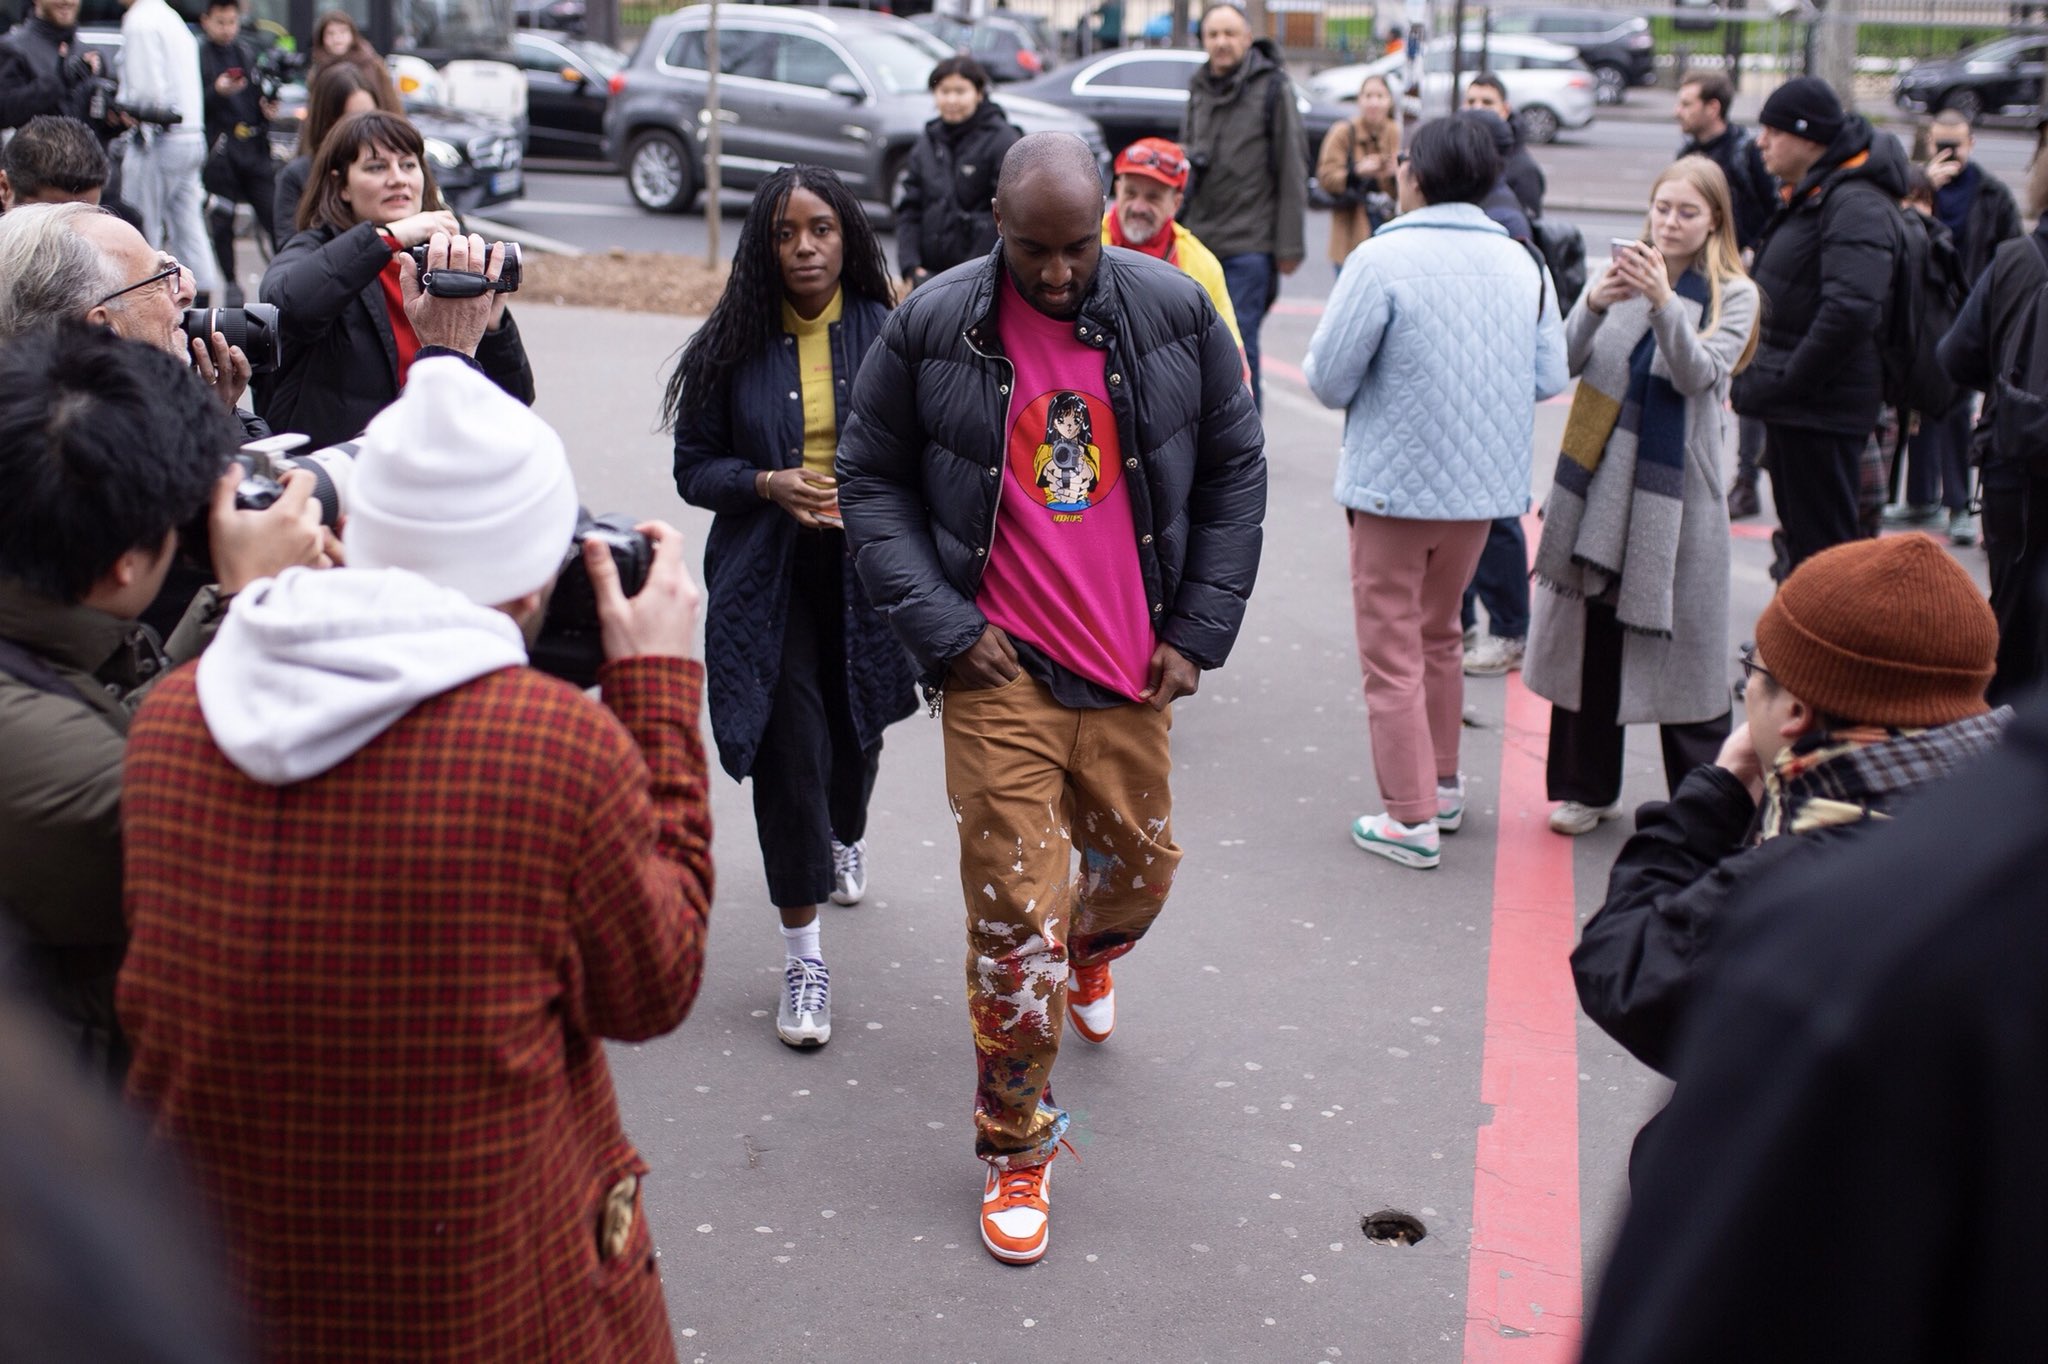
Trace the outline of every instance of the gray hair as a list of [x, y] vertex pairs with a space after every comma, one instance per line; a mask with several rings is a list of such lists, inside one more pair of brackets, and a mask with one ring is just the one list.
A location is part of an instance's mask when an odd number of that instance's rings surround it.
[[84, 219], [104, 212], [96, 206], [80, 203], [23, 205], [0, 217], [0, 340], [9, 339], [35, 327], [62, 319], [81, 319], [99, 300], [121, 287], [121, 280], [101, 248], [83, 232]]

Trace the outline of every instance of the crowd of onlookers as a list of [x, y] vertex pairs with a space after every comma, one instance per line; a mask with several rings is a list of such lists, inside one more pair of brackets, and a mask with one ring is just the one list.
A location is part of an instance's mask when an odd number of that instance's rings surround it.
[[[1570, 964], [1586, 1014], [1678, 1090], [1634, 1148], [1631, 1211], [1587, 1336], [1587, 1359], [2007, 1359], [2032, 1351], [2016, 1292], [2041, 1259], [2031, 1217], [2048, 1191], [2027, 1142], [2048, 1104], [2039, 920], [2027, 890], [2044, 846], [2016, 821], [2046, 782], [2039, 691], [2048, 243], [1977, 163], [1968, 123], [1937, 117], [1914, 156], [1809, 77], [1784, 83], [1743, 130], [1723, 79], [1692, 77], [1676, 96], [1685, 145], [1646, 190], [1644, 227], [1586, 279], [1567, 266], [1503, 85], [1482, 74], [1457, 114], [1406, 129], [1377, 79], [1310, 160], [1277, 53], [1229, 3], [1208, 7], [1183, 135], [1120, 149], [1106, 200], [1084, 143], [1012, 128], [971, 58], [933, 69], [935, 116], [908, 164], [893, 270], [859, 200], [832, 171], [791, 165], [755, 193], [721, 298], [676, 359], [660, 401], [679, 494], [712, 514], [699, 591], [673, 527], [592, 529], [506, 301], [508, 259], [448, 213], [381, 62], [346, 21], [322, 24], [299, 158], [273, 174], [230, 2], [207, 10], [205, 54], [132, 0], [123, 100], [182, 111], [139, 135], [73, 103], [97, 67], [67, 50], [77, 0], [46, 0], [0, 51], [36, 98], [0, 164], [0, 887], [9, 971], [41, 1017], [0, 1027], [0, 1074], [95, 1135], [68, 1148], [28, 1124], [0, 1184], [121, 1306], [98, 1314], [55, 1292], [6, 1314], [21, 1342], [97, 1331], [90, 1357], [666, 1358], [673, 1349], [642, 1189], [602, 1046], [675, 1028], [696, 996], [713, 885], [701, 705], [723, 770], [750, 788], [782, 966], [773, 1029], [793, 1049], [833, 1036], [821, 906], [864, 900], [867, 813], [887, 728], [925, 702], [943, 723], [946, 798], [959, 835], [982, 1243], [1002, 1263], [1033, 1264], [1050, 1245], [1049, 1174], [1070, 1122], [1049, 1084], [1065, 1034], [1102, 1046], [1116, 1029], [1113, 964], [1155, 928], [1184, 855], [1172, 834], [1170, 707], [1228, 659], [1258, 571], [1266, 491], [1259, 324], [1302, 257], [1309, 180], [1331, 203], [1333, 284], [1303, 368], [1314, 397], [1345, 414], [1336, 471], [1379, 808], [1348, 829], [1365, 853], [1428, 870], [1467, 822], [1464, 677], [1515, 671], [1547, 703], [1549, 827], [1573, 837], [1620, 816], [1626, 726], [1658, 725], [1667, 800], [1644, 805]], [[267, 369], [185, 312], [217, 279], [186, 182], [220, 157], [278, 243], [263, 280], [285, 359]], [[25, 1040], [45, 1034], [111, 1082], [190, 1167], [244, 1316], [219, 1311], [173, 1195], [129, 1186], [147, 1163]], [[1760, 514], [1760, 469], [1777, 513], [1773, 598], [1731, 661], [1730, 522]], [[596, 698], [525, 667], [557, 605], [585, 600], [604, 660]], [[256, 458], [275, 430], [348, 445], [346, 487]], [[1572, 389], [1533, 552], [1526, 537], [1538, 403]], [[1933, 535], [1876, 535], [1887, 518], [1986, 545], [1990, 601]], [[25, 1196], [60, 1172], [92, 1191], [68, 1215]], [[1883, 1235], [1905, 1207], [1922, 1250]], [[109, 1230], [131, 1215], [153, 1258]]]

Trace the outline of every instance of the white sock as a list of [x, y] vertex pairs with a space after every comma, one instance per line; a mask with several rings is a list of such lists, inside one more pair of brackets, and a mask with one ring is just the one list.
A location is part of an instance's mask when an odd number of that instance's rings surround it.
[[786, 956], [791, 959], [802, 958], [822, 960], [820, 945], [820, 923], [815, 918], [811, 923], [800, 927], [781, 927], [780, 931], [785, 943]]

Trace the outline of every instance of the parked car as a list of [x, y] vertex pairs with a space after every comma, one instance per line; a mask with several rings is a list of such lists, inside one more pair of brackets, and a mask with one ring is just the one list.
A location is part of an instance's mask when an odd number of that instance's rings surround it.
[[528, 83], [529, 155], [602, 160], [603, 117], [610, 103], [609, 79], [627, 63], [627, 54], [599, 42], [557, 34], [520, 31], [514, 38], [515, 55]]
[[[1095, 120], [1113, 151], [1147, 135], [1178, 139], [1187, 102], [1189, 80], [1207, 59], [1199, 49], [1121, 49], [1072, 63], [1016, 88], [1022, 93]], [[1295, 82], [1296, 107], [1306, 132], [1307, 153], [1311, 166], [1329, 129], [1350, 117], [1352, 110], [1321, 99]]]
[[[1495, 36], [1487, 46], [1487, 64], [1501, 79], [1529, 142], [1541, 144], [1553, 141], [1560, 131], [1581, 129], [1593, 120], [1596, 110], [1596, 77], [1572, 49], [1536, 39]], [[1398, 52], [1371, 62], [1327, 69], [1311, 79], [1310, 86], [1321, 98], [1348, 106], [1368, 76], [1379, 75], [1399, 85], [1406, 69], [1406, 57]], [[1409, 113], [1435, 115], [1448, 108], [1453, 45], [1447, 38], [1432, 39], [1425, 49], [1421, 88], [1407, 90]], [[1460, 81], [1461, 92], [1479, 70], [1479, 43], [1474, 39], [1468, 40], [1463, 57], [1467, 65]]]
[[1596, 80], [1598, 103], [1606, 105], [1620, 104], [1630, 88], [1655, 84], [1655, 43], [1647, 18], [1611, 10], [1576, 8], [1501, 8], [1493, 11], [1491, 25], [1493, 35], [1536, 38], [1572, 48], [1591, 70]]
[[1926, 115], [1950, 108], [1975, 122], [1986, 116], [2038, 119], [2042, 106], [2044, 70], [2048, 70], [2048, 34], [2039, 31], [2006, 36], [1965, 50], [1952, 57], [1919, 62], [1899, 77], [1892, 90], [1895, 104], [1903, 110]]
[[[904, 20], [870, 11], [835, 8], [737, 6], [722, 10], [718, 35], [722, 182], [733, 189], [751, 189], [775, 169], [799, 160], [832, 168], [864, 199], [893, 205], [910, 148], [934, 113], [926, 82], [932, 67], [953, 49]], [[624, 68], [612, 75], [604, 132], [605, 153], [622, 168], [635, 201], [653, 211], [683, 211], [695, 202], [703, 184], [705, 7], [694, 6], [657, 18]], [[1068, 131], [1089, 142], [1106, 177], [1109, 153], [1094, 121], [1006, 91], [996, 99], [1015, 125], [1028, 132]]]
[[579, 35], [585, 32], [586, 12], [585, 0], [513, 0], [514, 18], [519, 29], [544, 29]]
[[1045, 72], [1048, 63], [1028, 27], [1013, 19], [993, 15], [969, 21], [936, 12], [909, 20], [914, 25], [949, 45], [958, 53], [978, 60], [998, 83], [1029, 80]]

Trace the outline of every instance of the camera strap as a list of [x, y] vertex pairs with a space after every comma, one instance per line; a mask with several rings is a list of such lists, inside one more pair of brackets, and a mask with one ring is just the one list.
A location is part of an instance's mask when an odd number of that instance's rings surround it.
[[86, 699], [46, 660], [8, 639], [0, 636], [0, 674], [10, 677], [38, 691], [82, 702]]

